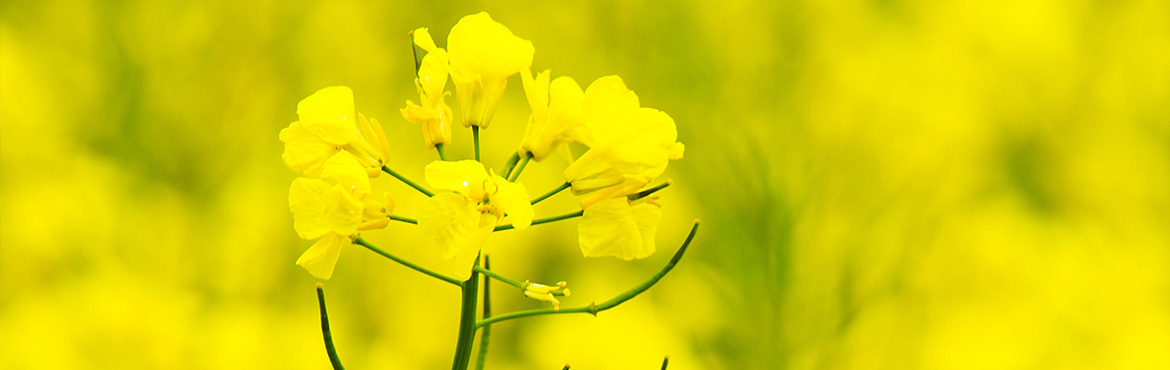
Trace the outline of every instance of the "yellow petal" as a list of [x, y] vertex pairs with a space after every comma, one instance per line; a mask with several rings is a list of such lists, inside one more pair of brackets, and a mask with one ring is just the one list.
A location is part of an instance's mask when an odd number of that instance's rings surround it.
[[486, 13], [481, 12], [461, 19], [452, 29], [448, 36], [448, 52], [451, 78], [455, 84], [464, 126], [488, 127], [499, 100], [507, 84], [507, 77], [531, 66], [534, 49], [531, 43], [513, 35], [508, 28], [496, 22]]
[[298, 102], [297, 113], [304, 128], [325, 142], [336, 145], [343, 145], [361, 140], [355, 120], [354, 103], [352, 90], [344, 86], [335, 86], [322, 89]]
[[[639, 209], [636, 213], [632, 210], [628, 200], [624, 198], [612, 198], [595, 203], [585, 210], [579, 228], [579, 243], [584, 256], [591, 257], [613, 256], [625, 260], [629, 260], [647, 257], [654, 252], [653, 238], [647, 244], [644, 236], [648, 233], [652, 236], [661, 212], [651, 209]], [[654, 208], [658, 207], [651, 205], [645, 205]]]
[[430, 186], [436, 189], [454, 191], [463, 195], [472, 196], [477, 202], [483, 195], [484, 182], [488, 180], [488, 175], [481, 163], [473, 160], [452, 161], [434, 161], [426, 166], [424, 172], [425, 179]]
[[443, 94], [449, 73], [448, 55], [446, 51], [442, 49], [435, 49], [423, 57], [418, 74], [419, 83], [422, 88], [426, 98], [433, 100], [440, 99]]
[[282, 156], [284, 163], [291, 169], [310, 177], [319, 177], [322, 171], [325, 160], [340, 150], [337, 146], [323, 141], [303, 128], [299, 121], [295, 121], [286, 128], [281, 130], [278, 138], [286, 144]]
[[476, 202], [469, 201], [466, 197], [453, 193], [441, 193], [433, 196], [424, 203], [418, 217], [418, 224], [423, 233], [431, 237], [439, 247], [442, 258], [454, 258], [459, 252], [471, 247], [477, 251], [481, 245], [468, 244], [469, 240], [474, 241], [473, 236], [480, 228], [480, 213], [476, 208]]
[[545, 111], [549, 104], [549, 80], [550, 70], [545, 70], [541, 72], [534, 78], [529, 67], [525, 67], [521, 72], [522, 84], [528, 101], [534, 116], [543, 116]]
[[349, 237], [332, 233], [325, 235], [301, 255], [295, 263], [301, 266], [314, 276], [320, 279], [330, 279], [341, 251], [342, 247], [350, 242]]
[[422, 49], [428, 52], [432, 52], [433, 50], [438, 49], [430, 34], [428, 28], [417, 28], [411, 32], [413, 42]]
[[364, 168], [350, 152], [346, 151], [340, 151], [332, 156], [325, 162], [322, 174], [322, 178], [331, 179], [346, 189], [352, 192], [355, 198], [363, 199], [370, 191], [369, 177]]
[[531, 225], [534, 216], [534, 212], [525, 187], [518, 183], [512, 183], [499, 176], [494, 176], [493, 180], [498, 187], [498, 191], [491, 198], [491, 202], [499, 206], [507, 215], [516, 229], [521, 229], [526, 228]]
[[329, 232], [330, 228], [319, 220], [329, 207], [328, 204], [339, 202], [341, 192], [328, 192], [335, 186], [320, 179], [302, 177], [293, 180], [289, 192], [289, 208], [294, 217], [294, 228], [300, 237], [307, 240], [318, 238]]
[[615, 138], [627, 136], [633, 129], [625, 126], [628, 122], [627, 117], [639, 108], [639, 101], [637, 95], [626, 87], [621, 78], [615, 75], [598, 78], [585, 90], [582, 105], [582, 111], [585, 117], [585, 121], [597, 141], [611, 141]]

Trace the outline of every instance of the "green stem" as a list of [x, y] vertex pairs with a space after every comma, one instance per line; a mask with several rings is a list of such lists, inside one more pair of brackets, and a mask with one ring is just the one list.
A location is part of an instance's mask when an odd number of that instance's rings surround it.
[[570, 183], [566, 182], [554, 189], [545, 194], [534, 199], [529, 203], [534, 205], [570, 187]]
[[582, 307], [557, 310], [553, 309], [543, 309], [522, 311], [496, 316], [481, 320], [476, 323], [476, 327], [484, 327], [498, 322], [525, 317], [544, 315], [586, 313], [596, 316], [597, 313], [617, 306], [647, 290], [655, 284], [671, 270], [681, 259], [697, 232], [700, 221], [696, 220], [689, 234], [679, 249], [670, 260], [660, 271], [641, 284], [601, 304], [592, 304], [588, 306]]
[[419, 73], [421, 65], [417, 46], [414, 42], [414, 35], [412, 30], [409, 34], [411, 41], [411, 48], [412, 50], [415, 69], [416, 78], [420, 77]]
[[[520, 289], [523, 291], [524, 287], [524, 283], [498, 274], [494, 272], [487, 268], [476, 266], [472, 269], [486, 276], [500, 281]], [[558, 296], [564, 296], [564, 291], [557, 291], [552, 293], [553, 295]]]
[[507, 178], [509, 177], [512, 171], [519, 161], [520, 157], [519, 152], [513, 153], [504, 166], [503, 171], [501, 171], [502, 177]]
[[363, 246], [372, 251], [379, 254], [407, 267], [454, 285], [458, 286], [462, 286], [463, 283], [459, 280], [430, 270], [400, 258], [378, 248], [362, 238], [359, 237], [354, 239], [353, 243]]
[[[546, 223], [553, 222], [576, 217], [579, 217], [583, 215], [583, 210], [579, 211], [561, 215], [548, 217], [539, 219], [534, 219], [530, 225], [536, 225]], [[514, 228], [513, 224], [504, 225], [496, 226], [493, 231], [498, 231], [509, 230]]]
[[627, 196], [628, 200], [632, 202], [650, 195], [669, 186], [673, 185], [673, 180], [667, 180], [667, 181], [652, 188], [633, 194]]
[[389, 215], [388, 218], [395, 221], [403, 222], [417, 225], [418, 221], [414, 219], [395, 215]]
[[669, 357], [664, 357], [664, 360], [661, 367], [661, 370], [666, 370], [668, 365]]
[[474, 148], [475, 160], [480, 162], [480, 143], [479, 130], [479, 126], [475, 126], [471, 126], [473, 135]]
[[443, 144], [436, 144], [435, 147], [437, 151], [441, 161], [447, 161], [445, 153], [444, 146]]
[[433, 193], [427, 190], [386, 166], [381, 167], [383, 171], [417, 190], [427, 196], [430, 197], [434, 195]]
[[333, 369], [338, 370], [344, 370], [334, 345], [328, 319], [325, 298], [322, 284], [318, 283], [316, 286], [316, 290], [319, 303], [322, 330], [326, 349]]
[[521, 160], [518, 166], [515, 171], [511, 176], [509, 180], [511, 182], [516, 182], [528, 163], [532, 157], [531, 153], [524, 156]]
[[[490, 327], [486, 327], [481, 329], [479, 350], [476, 363], [476, 370], [483, 370], [485, 364], [489, 342], [490, 334]], [[485, 277], [483, 284], [483, 305], [482, 318], [487, 318], [491, 317], [490, 291], [490, 280]], [[489, 255], [483, 255], [485, 271], [490, 271], [490, 262]], [[474, 267], [479, 268], [479, 266]]]
[[[458, 338], [456, 352], [454, 357], [452, 370], [466, 370], [469, 364], [474, 340], [474, 333], [477, 328], [476, 323], [476, 307], [478, 291], [478, 283], [479, 276], [477, 272], [473, 270], [468, 280], [462, 282], [461, 312]], [[478, 256], [473, 266], [479, 266], [479, 260]]]

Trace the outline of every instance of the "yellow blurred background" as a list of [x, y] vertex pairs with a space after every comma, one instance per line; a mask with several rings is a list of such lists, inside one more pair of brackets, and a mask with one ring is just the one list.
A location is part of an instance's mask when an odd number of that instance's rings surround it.
[[[434, 154], [422, 145], [421, 130], [397, 113], [414, 92], [408, 30], [426, 25], [442, 46], [448, 29], [462, 16], [484, 10], [536, 46], [534, 67], [587, 82], [608, 74], [620, 74], [646, 105], [674, 117], [687, 154], [666, 172], [677, 184], [662, 193], [666, 214], [657, 236], [659, 252], [647, 260], [582, 259], [575, 243], [576, 220], [492, 235], [493, 268], [512, 278], [571, 282], [570, 308], [607, 299], [656, 272], [682, 240], [693, 217], [704, 220], [698, 239], [680, 265], [654, 289], [600, 316], [552, 316], [496, 324], [486, 367], [495, 369], [656, 369], [667, 355], [672, 369], [1170, 369], [1170, 5], [1162, 1], [859, 1], [661, 2], [457, 2], [99, 1], [0, 2], [0, 369], [327, 369], [311, 276], [292, 263], [311, 242], [297, 239], [287, 205], [287, 186], [296, 175], [281, 163], [277, 132], [295, 119], [296, 102], [324, 86], [352, 86], [359, 110], [383, 122], [393, 150], [392, 167], [417, 180]], [[458, 289], [403, 268], [362, 248], [347, 247], [326, 289], [339, 353], [349, 369], [450, 367], [458, 320]], [[484, 132], [485, 161], [498, 169], [517, 144], [529, 111], [515, 76], [490, 129]], [[398, 223], [365, 236], [385, 249], [426, 266], [443, 266], [432, 243], [410, 225]], [[564, 162], [529, 165], [522, 178], [533, 194], [554, 187]], [[496, 313], [542, 307], [498, 282], [492, 295]], [[402, 215], [413, 215], [423, 197], [385, 175], [374, 184], [396, 195]], [[536, 207], [538, 217], [571, 211], [576, 199], [563, 193]], [[450, 156], [470, 157], [470, 133], [457, 129]]]

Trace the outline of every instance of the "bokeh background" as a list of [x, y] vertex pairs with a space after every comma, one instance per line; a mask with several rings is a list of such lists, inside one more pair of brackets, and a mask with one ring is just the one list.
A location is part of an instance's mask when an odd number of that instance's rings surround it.
[[[420, 128], [401, 119], [398, 109], [415, 96], [408, 30], [428, 25], [440, 44], [459, 17], [483, 10], [537, 46], [534, 68], [576, 78], [582, 84], [616, 73], [650, 106], [672, 114], [688, 152], [664, 175], [677, 183], [662, 193], [666, 214], [658, 234], [659, 253], [639, 262], [581, 258], [575, 244], [576, 220], [497, 234], [491, 238], [494, 269], [517, 279], [571, 282], [570, 307], [607, 299], [652, 274], [681, 242], [693, 218], [704, 220], [698, 239], [679, 267], [650, 292], [599, 316], [554, 316], [502, 323], [494, 329], [488, 369], [656, 369], [667, 355], [672, 369], [923, 369], [1170, 368], [1170, 6], [1165, 1], [921, 1], [597, 2], [219, 1], [42, 1], [0, 2], [0, 369], [327, 369], [319, 330], [313, 278], [292, 262], [312, 243], [295, 237], [286, 192], [295, 174], [283, 166], [277, 132], [295, 119], [296, 102], [324, 86], [352, 86], [360, 111], [383, 122], [393, 149], [393, 167], [418, 181], [434, 153], [423, 147]], [[326, 289], [339, 352], [348, 368], [448, 368], [456, 337], [458, 290], [405, 269], [362, 248], [347, 247]], [[514, 77], [484, 143], [485, 162], [498, 168], [516, 146], [529, 110]], [[429, 240], [407, 224], [364, 235], [385, 249], [427, 266], [444, 266]], [[552, 160], [530, 166], [522, 178], [535, 195], [555, 185], [565, 163]], [[397, 196], [400, 214], [411, 216], [424, 199], [410, 189], [385, 176], [374, 183]], [[500, 284], [493, 285], [496, 313], [541, 306]], [[577, 200], [564, 193], [536, 207], [538, 216], [569, 212]], [[451, 156], [470, 157], [469, 132], [457, 130]]]

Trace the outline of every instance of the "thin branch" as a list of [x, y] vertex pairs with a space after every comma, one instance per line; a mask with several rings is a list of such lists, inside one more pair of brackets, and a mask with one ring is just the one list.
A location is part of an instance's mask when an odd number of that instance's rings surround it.
[[[485, 267], [474, 266], [472, 269], [486, 276], [497, 280], [505, 283], [514, 287], [521, 289], [523, 291], [525, 287], [523, 282], [518, 281], [501, 275], [496, 273]], [[551, 293], [554, 295], [557, 296], [565, 296], [564, 292], [559, 290]]]
[[562, 184], [556, 188], [532, 200], [530, 204], [534, 205], [562, 191], [570, 187], [570, 183], [567, 182]]
[[445, 146], [442, 144], [436, 144], [435, 147], [440, 158], [440, 160], [444, 161], [448, 160], [446, 159], [445, 150]]
[[378, 248], [362, 238], [359, 237], [354, 239], [353, 243], [363, 246], [372, 251], [410, 268], [449, 283], [458, 286], [462, 286], [463, 282], [459, 280], [427, 269], [398, 257]]
[[383, 171], [417, 190], [422, 193], [428, 197], [435, 195], [433, 193], [427, 190], [410, 180], [386, 166], [381, 167]]
[[505, 164], [503, 170], [501, 171], [502, 177], [507, 178], [510, 176], [511, 172], [515, 167], [519, 161], [520, 157], [519, 152], [511, 154], [512, 155]]
[[388, 217], [392, 220], [402, 222], [413, 224], [417, 225], [418, 221], [416, 219], [410, 218], [394, 215], [389, 215]]
[[333, 342], [328, 317], [322, 283], [318, 283], [316, 286], [316, 290], [319, 303], [322, 330], [326, 349], [328, 355], [333, 368], [336, 370], [344, 370]]
[[479, 126], [475, 126], [471, 126], [473, 135], [474, 149], [475, 161], [481, 161], [480, 154], [480, 139]]
[[533, 154], [529, 153], [524, 155], [514, 173], [512, 173], [509, 179], [510, 182], [516, 182], [528, 163], [532, 159], [532, 155]]
[[[530, 225], [536, 225], [546, 223], [553, 222], [576, 217], [579, 217], [583, 215], [583, 210], [579, 211], [561, 215], [549, 217], [538, 219], [534, 219]], [[496, 226], [493, 231], [509, 230], [514, 228], [513, 224], [504, 225]]]
[[[486, 360], [490, 335], [490, 327], [485, 327], [481, 332], [479, 348], [476, 365], [476, 370], [483, 370]], [[490, 290], [490, 280], [485, 276], [483, 283], [483, 293], [482, 318], [487, 318], [491, 317]], [[484, 261], [484, 271], [490, 271], [490, 260], [487, 254], [483, 255]], [[479, 266], [474, 267], [479, 269]]]
[[665, 276], [681, 259], [697, 232], [700, 221], [696, 220], [690, 232], [680, 248], [662, 269], [643, 283], [601, 304], [594, 303], [589, 306], [557, 310], [549, 309], [528, 310], [501, 315], [481, 320], [475, 326], [482, 327], [503, 321], [525, 317], [544, 315], [584, 313], [595, 315], [599, 312], [613, 308], [647, 290]]

